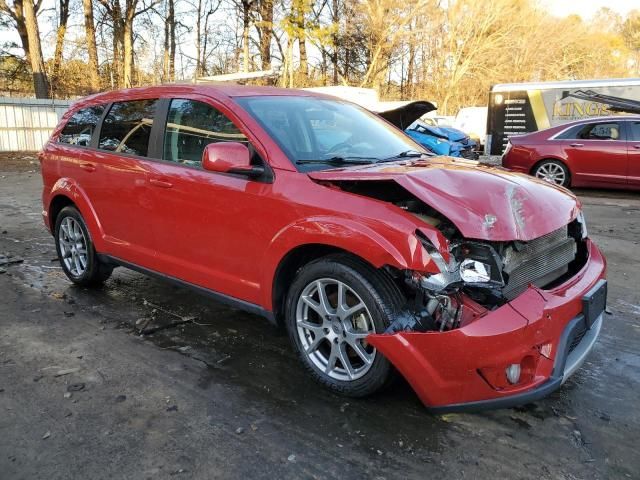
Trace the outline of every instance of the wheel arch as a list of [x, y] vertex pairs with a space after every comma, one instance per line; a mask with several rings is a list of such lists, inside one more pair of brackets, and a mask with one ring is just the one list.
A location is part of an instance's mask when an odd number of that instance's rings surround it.
[[289, 251], [281, 260], [275, 270], [272, 284], [271, 301], [275, 322], [279, 325], [283, 324], [286, 300], [289, 285], [292, 283], [298, 272], [301, 268], [313, 261], [327, 256], [339, 254], [344, 256], [369, 268], [377, 270], [382, 269], [373, 265], [368, 261], [360, 256], [342, 248], [331, 245], [319, 243], [311, 243], [300, 245]]
[[54, 233], [56, 220], [61, 210], [67, 206], [73, 206], [79, 211], [84, 220], [92, 240], [96, 249], [101, 250], [103, 246], [103, 230], [95, 211], [83, 189], [74, 181], [70, 179], [59, 179], [53, 187], [49, 195], [50, 200], [48, 204], [47, 212], [48, 222], [52, 233]]

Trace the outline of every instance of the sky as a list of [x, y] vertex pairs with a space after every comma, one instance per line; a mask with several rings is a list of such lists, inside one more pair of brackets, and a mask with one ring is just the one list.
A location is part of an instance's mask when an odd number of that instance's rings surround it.
[[543, 0], [542, 3], [546, 4], [553, 15], [559, 17], [563, 17], [573, 14], [578, 14], [586, 20], [590, 18], [602, 7], [607, 7], [616, 12], [624, 16], [630, 11], [635, 9], [640, 10], [640, 0]]

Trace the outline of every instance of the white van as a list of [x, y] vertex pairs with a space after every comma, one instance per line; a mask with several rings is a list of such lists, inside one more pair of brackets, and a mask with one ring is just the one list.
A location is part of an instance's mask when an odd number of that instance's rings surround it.
[[453, 126], [458, 129], [464, 132], [484, 146], [485, 145], [488, 107], [464, 107], [459, 110], [454, 121]]

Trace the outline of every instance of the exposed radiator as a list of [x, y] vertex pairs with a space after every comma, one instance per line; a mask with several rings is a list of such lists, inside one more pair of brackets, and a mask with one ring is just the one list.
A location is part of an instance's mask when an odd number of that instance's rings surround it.
[[577, 246], [575, 240], [568, 236], [568, 229], [567, 226], [526, 243], [518, 250], [512, 247], [505, 252], [503, 271], [507, 282], [503, 290], [504, 296], [510, 300], [522, 293], [531, 283], [541, 288], [554, 281], [568, 271], [568, 265], [576, 258]]

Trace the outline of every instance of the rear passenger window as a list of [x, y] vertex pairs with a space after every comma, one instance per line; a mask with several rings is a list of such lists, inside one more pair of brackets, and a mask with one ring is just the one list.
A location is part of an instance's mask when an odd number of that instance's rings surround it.
[[197, 101], [180, 99], [173, 99], [170, 105], [164, 139], [163, 159], [192, 166], [199, 166], [205, 146], [210, 143], [221, 142], [247, 142], [246, 138], [234, 124], [223, 114], [213, 107], [205, 103]]
[[100, 135], [98, 148], [115, 152], [119, 152], [141, 156], [147, 156], [150, 135], [158, 100], [142, 100], [114, 103], [108, 113], [103, 122]]
[[616, 122], [608, 122], [604, 123], [593, 123], [584, 125], [581, 129], [576, 132], [576, 139], [589, 140], [620, 140], [620, 125]]
[[58, 138], [58, 142], [73, 145], [89, 146], [94, 131], [105, 109], [104, 105], [95, 106], [81, 109], [74, 113], [62, 130]]

